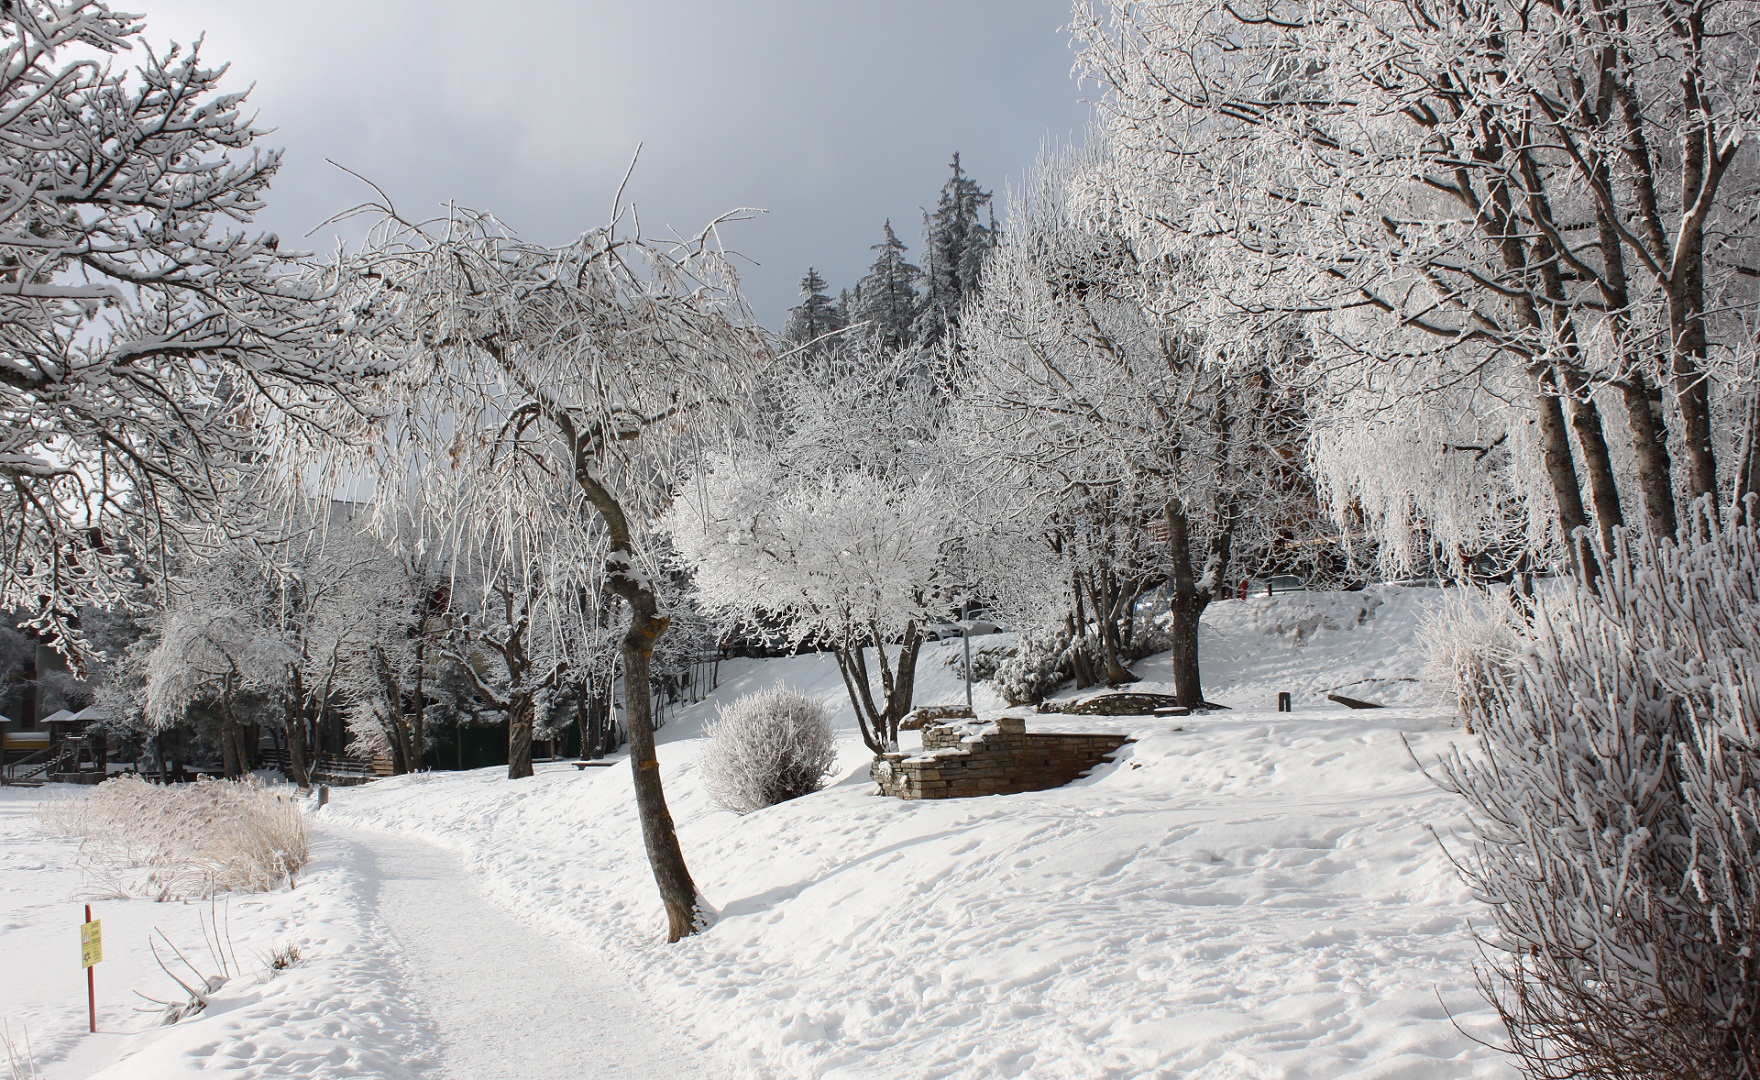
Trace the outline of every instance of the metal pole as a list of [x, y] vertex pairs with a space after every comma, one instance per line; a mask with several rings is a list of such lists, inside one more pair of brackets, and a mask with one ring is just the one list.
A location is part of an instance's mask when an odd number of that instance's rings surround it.
[[[88, 979], [89, 1032], [94, 1034], [96, 1030], [95, 1015], [95, 965], [88, 965], [86, 968]], [[84, 907], [85, 913], [85, 922], [88, 924], [92, 922], [91, 906], [87, 903]]]
[[973, 708], [972, 674], [970, 646], [970, 624], [968, 620], [963, 626], [963, 634], [964, 668], [966, 703], [969, 710]]

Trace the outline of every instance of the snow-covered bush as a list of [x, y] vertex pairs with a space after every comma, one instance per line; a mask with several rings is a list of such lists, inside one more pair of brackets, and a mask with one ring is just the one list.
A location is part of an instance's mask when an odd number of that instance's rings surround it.
[[739, 697], [707, 726], [708, 744], [701, 759], [705, 787], [716, 804], [737, 814], [745, 814], [819, 790], [837, 758], [828, 707], [821, 700], [782, 686]]
[[[1062, 624], [1029, 629], [1021, 633], [1018, 645], [1006, 654], [998, 656], [991, 677], [998, 692], [1011, 705], [1038, 704], [1079, 671], [1097, 673], [1086, 677], [1097, 679], [1103, 668], [1100, 643], [1093, 629], [1073, 639], [1068, 627]], [[1132, 619], [1128, 640], [1121, 644], [1120, 657], [1130, 663], [1173, 646], [1164, 619], [1138, 617]], [[976, 655], [973, 664], [975, 670], [983, 670]]]
[[1683, 541], [1622, 540], [1594, 588], [1573, 582], [1538, 606], [1507, 663], [1486, 667], [1486, 688], [1469, 709], [1480, 739], [1457, 748], [1437, 768], [1442, 785], [1466, 798], [1479, 834], [1460, 862], [1467, 881], [1491, 906], [1493, 931], [1483, 938], [1488, 967], [1480, 979], [1526, 1072], [1537, 1077], [1760, 1077], [1760, 712], [1760, 541], [1753, 527], [1718, 520], [1701, 508]]
[[998, 665], [993, 679], [997, 690], [1010, 705], [1037, 704], [1070, 677], [1068, 654], [1072, 636], [1062, 624], [1028, 629], [1021, 632], [1014, 654]]
[[1473, 732], [1473, 715], [1489, 690], [1492, 674], [1502, 670], [1519, 644], [1516, 614], [1509, 605], [1486, 593], [1463, 590], [1452, 594], [1442, 609], [1419, 629], [1419, 647], [1427, 657], [1423, 673], [1425, 680], [1441, 688], [1447, 700], [1456, 705], [1468, 732]]
[[290, 886], [310, 855], [307, 822], [292, 789], [269, 787], [251, 775], [239, 780], [207, 780], [181, 785], [153, 785], [135, 776], [106, 780], [88, 796], [48, 803], [39, 815], [45, 831], [80, 841], [80, 859], [98, 891], [119, 897], [132, 896], [164, 900], [206, 898], [229, 892], [260, 892]]
[[[972, 649], [970, 656], [970, 677], [973, 682], [980, 682], [993, 679], [1001, 665], [1016, 654], [1016, 647], [1012, 644], [990, 644]], [[965, 652], [961, 649], [949, 653], [943, 664], [962, 679], [966, 677]]]

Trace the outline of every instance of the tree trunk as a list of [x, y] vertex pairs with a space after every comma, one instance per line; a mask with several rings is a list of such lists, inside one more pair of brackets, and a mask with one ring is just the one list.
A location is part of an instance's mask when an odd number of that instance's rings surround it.
[[882, 670], [882, 701], [876, 704], [865, 656], [863, 639], [853, 631], [846, 631], [835, 651], [840, 670], [866, 745], [876, 755], [897, 749], [899, 725], [913, 706], [915, 668], [923, 639], [913, 623], [907, 626], [895, 671], [888, 665], [876, 629], [870, 633]]
[[1588, 395], [1590, 391], [1587, 381], [1580, 373], [1566, 373], [1571, 392], [1569, 411], [1570, 422], [1581, 452], [1587, 477], [1591, 505], [1595, 514], [1597, 535], [1603, 551], [1613, 551], [1614, 530], [1624, 524], [1616, 477], [1606, 439], [1599, 409]]
[[1748, 515], [1743, 503], [1749, 495], [1760, 494], [1760, 389], [1750, 394], [1738, 450], [1737, 468], [1732, 496], [1732, 504], [1740, 508], [1743, 515]]
[[1199, 634], [1202, 605], [1194, 609], [1176, 603], [1172, 606], [1169, 633], [1172, 643], [1170, 657], [1172, 666], [1175, 697], [1180, 705], [1193, 709], [1203, 708], [1206, 703], [1202, 689], [1199, 662]]
[[307, 753], [305, 723], [302, 707], [289, 708], [286, 726], [286, 743], [289, 778], [296, 786], [303, 788], [311, 786], [311, 779]]
[[426, 740], [425, 721], [424, 679], [426, 667], [426, 637], [422, 636], [418, 642], [414, 695], [414, 710], [410, 721], [412, 749], [411, 753], [410, 772], [420, 772], [425, 770], [425, 744]]
[[1193, 710], [1205, 707], [1199, 664], [1199, 632], [1201, 615], [1209, 600], [1209, 594], [1200, 590], [1192, 569], [1188, 516], [1178, 499], [1170, 499], [1163, 510], [1168, 529], [1169, 554], [1173, 573], [1169, 632], [1173, 642], [1172, 655], [1175, 695], [1179, 705]]
[[[908, 625], [904, 641], [901, 645], [896, 673], [881, 722], [889, 746], [897, 747], [900, 724], [913, 707], [914, 691], [914, 673], [922, 642], [914, 624]], [[885, 648], [882, 644], [876, 643], [876, 649]]]
[[1581, 489], [1571, 451], [1569, 433], [1553, 371], [1547, 368], [1535, 371], [1535, 401], [1543, 460], [1554, 498], [1562, 538], [1577, 564], [1576, 569], [1585, 580], [1593, 580], [1596, 568], [1576, 540], [1578, 532], [1588, 526], [1587, 514], [1582, 500]]
[[1667, 432], [1660, 389], [1652, 386], [1641, 371], [1636, 371], [1620, 385], [1632, 441], [1637, 460], [1638, 479], [1644, 508], [1646, 530], [1658, 539], [1673, 537], [1677, 524], [1672, 477], [1672, 464], [1667, 442]]
[[221, 708], [220, 738], [223, 774], [226, 779], [236, 779], [243, 775], [243, 763], [241, 759], [242, 739], [240, 735], [240, 727], [234, 715], [229, 702], [223, 702]]
[[624, 593], [631, 606], [631, 623], [622, 643], [625, 717], [629, 736], [631, 769], [646, 850], [668, 919], [668, 942], [677, 941], [702, 929], [702, 902], [684, 860], [673, 821], [664, 798], [651, 709], [650, 681], [652, 652], [668, 621], [659, 615], [653, 593], [631, 582]]
[[517, 694], [512, 697], [508, 710], [508, 730], [509, 748], [508, 779], [528, 778], [534, 775], [532, 759], [533, 724], [533, 703], [529, 695]]

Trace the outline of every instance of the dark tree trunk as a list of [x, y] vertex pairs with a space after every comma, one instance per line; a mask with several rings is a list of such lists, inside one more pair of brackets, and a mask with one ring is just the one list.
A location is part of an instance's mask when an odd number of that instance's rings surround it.
[[529, 695], [517, 694], [512, 697], [508, 710], [508, 779], [528, 778], [534, 775], [532, 758], [533, 724], [534, 720], [533, 703]]
[[410, 721], [411, 737], [411, 758], [409, 766], [411, 772], [425, 771], [425, 690], [424, 679], [427, 658], [425, 628], [418, 625], [418, 633], [423, 635], [418, 639], [413, 708]]
[[1206, 704], [1202, 688], [1199, 660], [1199, 633], [1201, 616], [1210, 599], [1208, 591], [1200, 589], [1192, 569], [1189, 521], [1186, 512], [1178, 500], [1169, 500], [1164, 511], [1168, 530], [1169, 554], [1173, 571], [1169, 631], [1173, 644], [1171, 655], [1176, 699], [1179, 705], [1192, 709], [1203, 708]]
[[1674, 535], [1677, 525], [1672, 476], [1672, 464], [1667, 442], [1667, 432], [1660, 389], [1652, 386], [1641, 371], [1636, 371], [1621, 386], [1631, 438], [1636, 456], [1639, 485], [1645, 514], [1646, 530], [1656, 538], [1668, 538]]
[[244, 771], [242, 729], [233, 712], [230, 701], [223, 701], [220, 710], [220, 738], [223, 776], [228, 779], [236, 779], [242, 776]]
[[1587, 581], [1595, 576], [1593, 561], [1584, 559], [1585, 552], [1577, 542], [1577, 533], [1589, 525], [1571, 452], [1569, 432], [1553, 372], [1549, 367], [1535, 373], [1536, 406], [1543, 461], [1554, 497], [1562, 537], [1576, 560], [1578, 573]]
[[1582, 454], [1588, 481], [1590, 504], [1595, 514], [1597, 534], [1603, 551], [1613, 551], [1614, 530], [1624, 524], [1617, 482], [1599, 409], [1588, 395], [1590, 391], [1586, 380], [1578, 372], [1567, 375], [1571, 391], [1569, 411], [1570, 422]]
[[913, 623], [908, 625], [899, 652], [896, 671], [887, 660], [883, 645], [874, 634], [876, 656], [881, 666], [882, 698], [876, 703], [866, 660], [863, 639], [853, 631], [846, 632], [836, 649], [835, 654], [866, 745], [875, 755], [896, 750], [900, 723], [913, 707], [915, 668], [923, 639]]
[[297, 787], [309, 787], [311, 782], [310, 769], [307, 755], [306, 736], [306, 725], [302, 709], [292, 709], [287, 721], [286, 743], [289, 778]]
[[[1738, 507], [1743, 507], [1747, 496], [1760, 494], [1760, 389], [1750, 394], [1740, 441], [1738, 445], [1738, 459], [1732, 501]], [[1741, 512], [1746, 516], [1747, 512], [1744, 508]]]
[[684, 860], [662, 787], [652, 714], [649, 685], [653, 648], [667, 627], [667, 620], [658, 615], [656, 599], [650, 590], [622, 575], [614, 583], [631, 607], [631, 622], [622, 642], [625, 717], [629, 735], [631, 769], [646, 850], [668, 919], [668, 940], [673, 943], [702, 929], [702, 902]]

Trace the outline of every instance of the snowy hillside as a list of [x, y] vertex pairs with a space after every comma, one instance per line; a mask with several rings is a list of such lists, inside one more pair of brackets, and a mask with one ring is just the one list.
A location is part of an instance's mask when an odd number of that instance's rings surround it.
[[[1434, 591], [1389, 589], [1361, 594], [1289, 596], [1220, 605], [1206, 622], [1206, 690], [1234, 710], [1180, 720], [1035, 717], [1031, 730], [1128, 730], [1136, 740], [1113, 764], [1062, 790], [971, 800], [911, 803], [876, 797], [830, 655], [726, 663], [716, 697], [682, 714], [661, 733], [664, 779], [693, 873], [720, 915], [712, 930], [671, 947], [642, 852], [625, 769], [543, 765], [534, 780], [507, 782], [497, 770], [400, 778], [339, 792], [318, 815], [320, 859], [302, 892], [324, 902], [374, 896], [361, 846], [382, 830], [431, 841], [456, 853], [477, 886], [516, 917], [556, 936], [552, 965], [606, 964], [631, 978], [680, 1030], [662, 1040], [702, 1063], [702, 1075], [769, 1077], [1440, 1077], [1509, 1075], [1509, 1064], [1450, 1024], [1489, 1039], [1496, 1031], [1473, 986], [1472, 906], [1432, 837], [1459, 829], [1456, 808], [1419, 773], [1411, 757], [1433, 758], [1456, 734], [1407, 650]], [[842, 718], [843, 776], [823, 792], [741, 818], [712, 808], [697, 783], [698, 731], [717, 703], [776, 681], [826, 696]], [[435, 1019], [416, 1011], [302, 1076], [426, 1075], [417, 1059], [384, 1067]], [[223, 1016], [202, 1016], [144, 1054], [164, 1076], [251, 1057], [217, 1055], [216, 1042], [256, 1045]], [[395, 996], [391, 986], [349, 983], [335, 953], [349, 947], [319, 918], [278, 931], [308, 942], [308, 980], [335, 970], [335, 992]], [[930, 647], [919, 702], [960, 699], [948, 643]], [[68, 1001], [63, 1012], [29, 1011], [36, 1038], [71, 1045], [51, 1030], [84, 1020]], [[554, 1034], [560, 1077], [581, 1050], [565, 1015], [543, 1025]], [[1318, 701], [1332, 689], [1398, 706], [1358, 713]], [[255, 1036], [257, 1044], [292, 1041], [305, 1021], [284, 1001], [281, 1032]], [[469, 924], [439, 947], [468, 956], [479, 944]], [[1271, 711], [1279, 689], [1295, 694], [1294, 714]], [[383, 979], [424, 966], [404, 954]], [[1138, 665], [1151, 686], [1164, 657]], [[282, 994], [325, 990], [283, 981]], [[231, 1075], [277, 1075], [242, 1066]]]
[[[1449, 1025], [1444, 1006], [1470, 1027], [1487, 1021], [1472, 987], [1469, 906], [1426, 828], [1452, 829], [1452, 808], [1415, 769], [1403, 740], [1428, 757], [1453, 734], [1440, 712], [1419, 707], [1361, 713], [1309, 703], [1321, 690], [1382, 679], [1408, 702], [1422, 701], [1414, 658], [1404, 654], [1430, 592], [1289, 596], [1220, 606], [1210, 621], [1207, 673], [1214, 697], [1239, 709], [1183, 721], [1064, 719], [1071, 728], [1128, 730], [1139, 739], [1113, 766], [1065, 790], [916, 805], [873, 796], [860, 743], [846, 730], [846, 776], [823, 793], [743, 818], [712, 810], [694, 782], [696, 725], [714, 702], [664, 731], [666, 779], [695, 875], [722, 915], [712, 932], [672, 948], [656, 943], [660, 924], [622, 772], [551, 767], [514, 797], [496, 774], [399, 780], [344, 794], [323, 813], [326, 821], [409, 832], [456, 849], [502, 903], [568, 937], [621, 958], [656, 999], [756, 1076], [1434, 1076], [1501, 1075], [1506, 1066]], [[718, 699], [778, 681], [825, 695], [851, 723], [829, 655], [733, 664]], [[940, 660], [959, 648], [950, 643], [926, 658], [924, 701], [956, 700], [963, 690]], [[1265, 708], [1287, 687], [1302, 705], [1285, 717]]]

